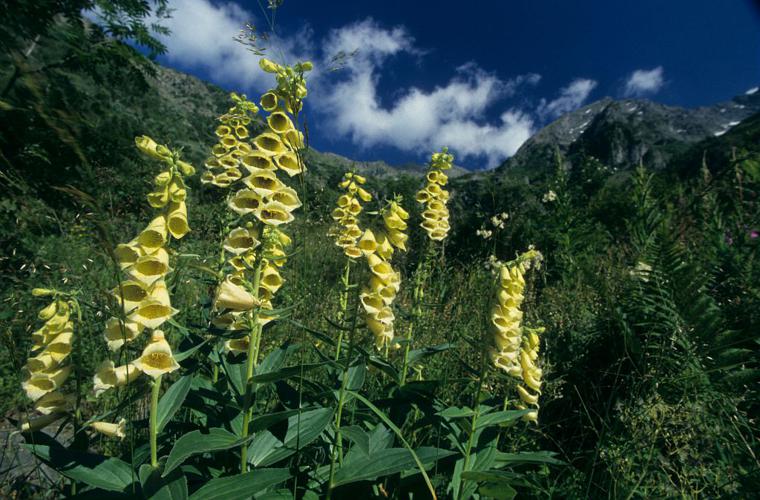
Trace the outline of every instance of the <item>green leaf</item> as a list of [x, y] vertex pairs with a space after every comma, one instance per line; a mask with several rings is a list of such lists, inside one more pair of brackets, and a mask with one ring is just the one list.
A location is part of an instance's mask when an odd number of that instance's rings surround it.
[[447, 450], [429, 447], [424, 447], [416, 450], [413, 456], [407, 448], [390, 448], [378, 451], [370, 455], [354, 455], [354, 459], [349, 462], [345, 461], [335, 474], [334, 485], [338, 486], [360, 481], [367, 481], [417, 468], [432, 466], [436, 461], [454, 454]]
[[413, 458], [433, 498], [436, 498], [435, 490], [426, 472], [423, 464], [420, 459], [403, 436], [400, 429], [393, 423], [387, 415], [378, 408], [370, 401], [360, 394], [356, 392], [350, 392], [352, 395], [364, 404], [378, 416], [388, 427], [394, 431]]
[[190, 389], [192, 381], [192, 375], [186, 375], [175, 382], [166, 392], [158, 403], [157, 414], [157, 428], [159, 433], [161, 432], [181, 406], [183, 403]]
[[409, 366], [424, 358], [438, 353], [446, 351], [457, 346], [453, 343], [444, 343], [439, 345], [430, 346], [419, 349], [411, 350], [408, 358]]
[[37, 445], [26, 443], [22, 445], [52, 468], [70, 479], [85, 483], [91, 486], [109, 491], [124, 491], [133, 481], [133, 474], [130, 465], [120, 459], [69, 450], [61, 446]]
[[341, 435], [352, 441], [365, 455], [370, 455], [370, 439], [369, 434], [359, 426], [354, 425], [352, 426], [341, 427]]
[[174, 471], [166, 477], [162, 477], [159, 469], [156, 469], [148, 464], [140, 466], [139, 477], [144, 497], [153, 500], [186, 500], [188, 497], [187, 481], [184, 475], [178, 470]]
[[491, 483], [487, 482], [481, 486], [478, 490], [485, 498], [492, 498], [495, 500], [513, 500], [517, 495], [517, 491], [509, 485]]
[[256, 466], [267, 466], [280, 461], [296, 452], [298, 448], [302, 448], [316, 439], [333, 420], [333, 408], [318, 408], [313, 410], [301, 412], [300, 419], [298, 414], [288, 417], [288, 429], [284, 440], [280, 441], [267, 431], [257, 434], [249, 447], [249, 462]]
[[174, 353], [174, 357], [177, 362], [181, 362], [191, 356], [212, 339], [209, 337], [198, 344], [183, 351], [176, 353]]
[[236, 435], [222, 428], [210, 428], [206, 434], [198, 430], [185, 434], [178, 439], [172, 449], [166, 462], [163, 475], [167, 475], [189, 457], [196, 454], [227, 449], [240, 445], [241, 441]]
[[246, 364], [242, 362], [240, 363], [231, 363], [226, 355], [221, 357], [225, 373], [233, 388], [239, 396], [243, 396], [245, 394], [246, 384]]
[[520, 418], [524, 415], [529, 413], [533, 410], [511, 410], [499, 411], [479, 416], [477, 420], [475, 430], [481, 429], [493, 425], [502, 425], [516, 420]]
[[566, 465], [566, 463], [555, 458], [556, 453], [547, 451], [540, 451], [538, 452], [526, 452], [510, 453], [498, 452], [495, 461], [495, 466], [496, 468], [526, 463], [543, 463], [557, 465]]
[[349, 367], [346, 373], [347, 379], [346, 390], [351, 391], [356, 391], [360, 390], [364, 383], [365, 378], [367, 370], [366, 366], [362, 363], [354, 366]]
[[448, 420], [451, 419], [472, 417], [475, 412], [471, 409], [467, 407], [463, 408], [454, 407], [450, 407], [437, 413], [437, 415]]
[[247, 498], [265, 489], [280, 483], [292, 477], [288, 469], [280, 468], [262, 469], [253, 470], [244, 474], [228, 477], [212, 479], [191, 495], [190, 500], [231, 500], [241, 498]]
[[299, 375], [303, 372], [311, 370], [322, 366], [327, 363], [323, 362], [322, 363], [318, 363], [298, 365], [284, 368], [271, 372], [263, 373], [254, 375], [252, 381], [257, 384], [263, 384], [270, 383], [290, 378], [294, 376]]

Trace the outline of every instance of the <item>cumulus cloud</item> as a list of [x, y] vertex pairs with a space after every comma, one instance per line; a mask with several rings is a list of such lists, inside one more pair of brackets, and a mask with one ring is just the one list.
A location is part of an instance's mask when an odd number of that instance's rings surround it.
[[654, 94], [658, 92], [664, 84], [664, 71], [662, 65], [650, 70], [640, 69], [633, 72], [626, 81], [624, 92], [625, 96], [630, 97], [635, 97]]
[[514, 110], [504, 111], [498, 123], [492, 124], [480, 119], [495, 102], [514, 93], [520, 85], [537, 83], [540, 77], [532, 74], [505, 81], [484, 71], [473, 63], [461, 66], [447, 83], [428, 90], [412, 87], [400, 91], [392, 101], [384, 105], [378, 95], [379, 72], [388, 59], [401, 54], [421, 54], [414, 46], [414, 41], [403, 27], [386, 29], [369, 19], [332, 31], [324, 47], [327, 55], [338, 53], [355, 54], [346, 61], [346, 70], [338, 80], [329, 84], [329, 92], [319, 89], [318, 107], [338, 133], [349, 136], [355, 143], [368, 147], [375, 145], [389, 145], [405, 151], [425, 151], [447, 145], [460, 157], [485, 157], [489, 166], [493, 166], [514, 153], [533, 131], [533, 121], [526, 115]]
[[[224, 84], [262, 89], [271, 84], [271, 76], [262, 72], [258, 65], [259, 58], [238, 42], [233, 39], [248, 22], [255, 26], [259, 25], [255, 16], [232, 1], [218, 3], [207, 0], [173, 0], [170, 5], [173, 10], [172, 17], [161, 22], [172, 31], [169, 36], [159, 36], [169, 49], [164, 57], [168, 62], [190, 70], [200, 70], [211, 76], [214, 81]], [[267, 53], [272, 53], [276, 58], [290, 61], [307, 58], [311, 35], [307, 27], [303, 32], [286, 38], [274, 37], [267, 41]]]
[[[318, 116], [321, 127], [362, 147], [390, 146], [417, 156], [443, 146], [449, 146], [461, 161], [474, 160], [493, 167], [514, 153], [536, 131], [536, 123], [572, 110], [582, 105], [596, 85], [595, 80], [577, 79], [561, 90], [559, 96], [551, 101], [541, 100], [538, 107], [529, 111], [508, 106], [504, 100], [539, 82], [539, 74], [527, 74], [504, 80], [471, 62], [455, 69], [448, 80], [432, 88], [406, 87], [390, 92], [380, 91], [381, 75], [401, 58], [422, 58], [426, 53], [416, 46], [413, 37], [403, 26], [384, 27], [370, 18], [332, 30], [323, 40], [316, 40], [309, 29], [270, 39], [268, 52], [278, 61], [313, 60], [317, 63], [309, 81], [310, 95], [307, 104]], [[254, 14], [232, 0], [171, 0], [172, 18], [163, 22], [171, 31], [171, 35], [162, 38], [168, 49], [165, 59], [170, 65], [206, 75], [216, 83], [252, 93], [263, 91], [273, 83], [271, 75], [262, 72], [258, 66], [258, 58], [233, 38], [246, 23], [261, 24]], [[326, 71], [336, 54], [349, 55], [342, 59], [345, 67], [339, 72]]]
[[565, 113], [575, 110], [583, 104], [597, 85], [595, 80], [579, 78], [574, 80], [567, 86], [561, 89], [558, 97], [550, 101], [542, 99], [539, 105], [538, 110], [539, 115], [544, 119], [551, 119], [556, 118]]

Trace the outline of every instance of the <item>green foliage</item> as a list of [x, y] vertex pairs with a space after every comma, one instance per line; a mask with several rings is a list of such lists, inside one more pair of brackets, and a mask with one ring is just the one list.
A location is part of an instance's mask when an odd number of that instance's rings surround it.
[[[670, 169], [612, 171], [583, 151], [537, 169], [478, 174], [451, 181], [453, 234], [423, 271], [424, 297], [414, 297], [412, 284], [424, 255], [422, 230], [411, 233], [409, 254], [398, 261], [404, 280], [396, 314], [401, 348], [386, 355], [374, 351], [369, 333], [359, 327], [335, 360], [337, 329], [357, 320], [355, 307], [337, 322], [343, 258], [325, 234], [345, 162], [312, 152], [307, 156], [310, 168], [303, 184], [305, 209], [294, 225], [294, 247], [277, 305], [290, 305], [281, 319], [264, 328], [261, 359], [250, 388], [254, 413], [244, 439], [242, 410], [246, 393], [245, 362], [222, 349], [226, 334], [208, 326], [224, 217], [224, 196], [191, 180], [188, 202], [192, 231], [176, 250], [177, 265], [169, 280], [174, 305], [181, 311], [166, 329], [182, 371], [166, 380], [158, 407], [159, 469], [151, 468], [146, 445], [148, 386], [139, 383], [97, 400], [89, 394], [92, 373], [106, 356], [102, 333], [104, 318], [119, 307], [108, 294], [116, 282], [109, 249], [134, 234], [146, 215], [141, 202], [153, 169], [132, 152], [132, 137], [145, 133], [164, 138], [198, 166], [211, 146], [214, 117], [227, 107], [223, 91], [148, 63], [128, 47], [109, 41], [110, 52], [100, 52], [98, 40], [66, 37], [69, 27], [48, 23], [26, 67], [3, 94], [2, 179], [10, 195], [0, 200], [0, 273], [6, 286], [1, 295], [0, 407], [15, 420], [29, 412], [18, 388], [38, 304], [28, 294], [33, 286], [56, 286], [76, 291], [84, 309], [74, 351], [76, 372], [66, 388], [78, 394], [83, 421], [123, 417], [130, 421], [128, 438], [121, 444], [91, 436], [83, 426], [60, 442], [41, 432], [26, 436], [23, 447], [67, 479], [37, 477], [25, 491], [0, 477], [0, 492], [38, 493], [51, 484], [68, 484], [59, 494], [103, 495], [107, 493], [160, 498], [319, 497], [333, 489], [335, 497], [429, 498], [431, 488], [440, 498], [596, 497], [749, 497], [760, 487], [758, 451], [760, 292], [758, 182], [758, 116], [679, 155]], [[495, 373], [483, 379], [478, 368], [492, 295], [488, 257], [509, 260], [533, 243], [547, 257], [542, 271], [529, 274], [525, 297], [526, 321], [545, 326], [544, 385], [538, 428], [522, 422], [512, 379]], [[401, 193], [416, 230], [421, 215], [413, 197], [421, 178], [408, 174], [370, 178], [368, 186], [384, 200]], [[404, 329], [413, 322], [407, 369], [403, 368]], [[246, 446], [251, 472], [239, 474], [240, 446]], [[493, 228], [489, 217], [509, 213], [504, 229]], [[475, 234], [483, 226], [494, 230], [487, 240]]]

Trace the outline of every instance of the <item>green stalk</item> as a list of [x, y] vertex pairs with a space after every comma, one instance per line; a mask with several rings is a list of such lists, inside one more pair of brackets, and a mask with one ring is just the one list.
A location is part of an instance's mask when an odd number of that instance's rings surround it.
[[[347, 360], [343, 367], [341, 387], [339, 393], [335, 424], [336, 428], [336, 432], [335, 436], [336, 442], [331, 452], [331, 458], [327, 496], [327, 500], [331, 499], [334, 486], [335, 465], [338, 460], [342, 461], [342, 439], [340, 430], [341, 426], [342, 414], [345, 400], [348, 378], [348, 372], [354, 349], [354, 336], [357, 324], [357, 315], [354, 314], [350, 331], [349, 332], [349, 347]], [[354, 306], [354, 313], [356, 308], [356, 303]]]
[[150, 421], [150, 438], [151, 460], [151, 464], [153, 468], [158, 468], [157, 445], [157, 433], [158, 435], [157, 421], [158, 403], [161, 384], [162, 375], [159, 375], [153, 382], [151, 396]]
[[[345, 319], [348, 306], [348, 300], [350, 288], [350, 271], [351, 259], [347, 257], [342, 280], [343, 288], [340, 295], [340, 301], [339, 299], [340, 309], [338, 319], [338, 324], [342, 327]], [[335, 357], [336, 363], [339, 359], [344, 334], [344, 330], [340, 329], [337, 341]]]
[[400, 386], [405, 385], [407, 377], [408, 365], [408, 359], [414, 327], [422, 314], [422, 306], [421, 304], [424, 291], [424, 287], [431, 258], [432, 258], [433, 248], [428, 239], [426, 242], [423, 259], [415, 273], [415, 287], [413, 293], [413, 306], [411, 320], [407, 332], [402, 368], [400, 376]]
[[[481, 350], [481, 360], [480, 373], [478, 385], [473, 402], [473, 411], [474, 411], [471, 422], [462, 471], [463, 473], [468, 470], [472, 449], [474, 445], [474, 436], [480, 411], [480, 398], [484, 384], [487, 375], [486, 356], [485, 350]], [[461, 499], [463, 496], [465, 480], [461, 480], [458, 498]]]
[[[248, 349], [246, 363], [246, 385], [243, 408], [243, 416], [242, 439], [248, 438], [250, 421], [252, 417], [252, 402], [253, 384], [252, 380], [255, 368], [257, 364], [262, 326], [258, 321], [258, 308], [256, 305], [249, 320], [249, 328]], [[263, 264], [263, 258], [259, 257], [254, 273], [253, 288], [252, 294], [256, 302], [258, 300], [260, 280]], [[245, 441], [241, 447], [241, 474], [248, 472], [247, 455], [247, 444]]]

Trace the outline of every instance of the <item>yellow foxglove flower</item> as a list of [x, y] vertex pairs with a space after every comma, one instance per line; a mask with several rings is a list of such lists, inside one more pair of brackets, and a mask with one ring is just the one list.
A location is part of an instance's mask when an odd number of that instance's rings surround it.
[[383, 310], [386, 305], [385, 301], [382, 298], [377, 290], [371, 291], [373, 292], [366, 291], [361, 294], [360, 297], [361, 302], [367, 314], [372, 315], [377, 315]]
[[228, 235], [224, 243], [223, 248], [229, 253], [235, 255], [241, 255], [254, 249], [260, 245], [260, 243], [254, 230], [243, 228], [234, 228]]
[[375, 252], [377, 248], [377, 241], [373, 232], [369, 229], [364, 231], [364, 232], [361, 238], [358, 243], [358, 247], [365, 256], [369, 255]]
[[106, 436], [120, 439], [124, 439], [126, 436], [126, 420], [122, 418], [116, 423], [111, 423], [99, 421], [94, 422], [89, 425], [94, 430]]
[[286, 148], [278, 135], [268, 132], [264, 132], [256, 137], [253, 141], [258, 150], [269, 154], [273, 156], [285, 152]]
[[52, 391], [41, 397], [35, 404], [35, 409], [45, 415], [57, 413], [64, 413], [70, 410], [73, 400], [73, 395], [64, 395], [58, 391]]
[[115, 250], [115, 254], [122, 269], [134, 265], [139, 258], [145, 253], [136, 240], [134, 240], [126, 244], [118, 244]]
[[47, 306], [38, 312], [38, 319], [45, 321], [50, 319], [55, 315], [58, 310], [59, 302], [58, 300], [52, 302]]
[[179, 365], [175, 359], [162, 331], [160, 330], [154, 330], [150, 341], [143, 351], [142, 355], [134, 363], [136, 367], [146, 374], [154, 379], [164, 374], [169, 373], [179, 369]]
[[126, 280], [121, 282], [120, 286], [116, 287], [112, 292], [118, 302], [123, 304], [124, 313], [128, 314], [138, 306], [140, 302], [150, 295], [150, 286], [140, 281], [134, 280]]
[[242, 286], [234, 281], [236, 281], [232, 276], [228, 276], [217, 289], [217, 293], [214, 302], [214, 308], [218, 310], [228, 309], [234, 311], [245, 311], [253, 309], [258, 304], [252, 295]]
[[262, 57], [259, 61], [259, 65], [262, 70], [266, 72], [275, 74], [281, 72], [283, 68], [279, 65], [270, 60]]
[[129, 343], [138, 337], [142, 331], [144, 327], [140, 324], [133, 321], [127, 321], [122, 325], [121, 321], [117, 318], [110, 318], [106, 323], [106, 328], [104, 333], [104, 337], [110, 350], [115, 351], [122, 347], [125, 343]]
[[165, 146], [159, 145], [149, 137], [143, 135], [135, 138], [136, 145], [140, 151], [147, 155], [159, 160], [166, 161], [171, 159], [171, 151], [167, 148]]
[[275, 163], [278, 168], [286, 173], [291, 177], [301, 174], [305, 171], [305, 167], [299, 159], [296, 153], [292, 151], [286, 151], [273, 157]]
[[59, 388], [67, 378], [71, 370], [71, 366], [68, 366], [47, 371], [30, 372], [22, 383], [22, 387], [29, 398], [35, 401], [39, 399], [46, 394]]
[[255, 191], [250, 189], [242, 189], [235, 194], [229, 201], [228, 205], [232, 210], [241, 215], [258, 212], [262, 205], [262, 196]]
[[247, 187], [251, 189], [262, 197], [267, 197], [278, 191], [284, 187], [281, 181], [277, 178], [275, 171], [261, 169], [253, 172], [243, 180]]
[[172, 316], [179, 311], [171, 307], [170, 299], [167, 287], [163, 280], [159, 280], [154, 285], [148, 298], [144, 299], [132, 313], [128, 317], [129, 321], [151, 329], [157, 328]]
[[31, 293], [32, 293], [32, 296], [37, 297], [50, 296], [55, 294], [55, 291], [50, 289], [40, 288], [34, 288]]
[[372, 273], [384, 283], [387, 284], [391, 282], [394, 278], [394, 272], [390, 264], [377, 255], [373, 254], [367, 257], [369, 267]]
[[264, 267], [261, 273], [260, 286], [272, 293], [276, 293], [283, 284], [283, 280], [275, 266], [268, 264], [264, 266]]
[[294, 125], [288, 116], [284, 112], [280, 111], [273, 111], [267, 119], [268, 124], [271, 130], [278, 134], [283, 135], [289, 131], [295, 129]]
[[159, 248], [155, 253], [141, 256], [129, 270], [129, 274], [135, 279], [147, 284], [152, 284], [169, 272], [169, 257], [167, 251], [163, 248]]
[[241, 161], [244, 167], [251, 173], [261, 170], [274, 170], [278, 167], [272, 162], [272, 156], [260, 151], [251, 151], [250, 153], [242, 157]]
[[62, 413], [53, 413], [30, 419], [24, 419], [21, 428], [21, 432], [33, 432], [44, 428], [62, 419], [66, 415]]
[[192, 176], [195, 172], [195, 168], [191, 165], [188, 163], [181, 160], [177, 160], [176, 164], [180, 171], [184, 176]]
[[376, 233], [376, 238], [378, 245], [376, 250], [376, 254], [383, 259], [390, 260], [394, 252], [394, 249], [388, 237], [384, 232]]
[[244, 336], [236, 339], [229, 339], [224, 342], [224, 348], [225, 352], [240, 353], [247, 353], [249, 346], [249, 340], [248, 336]]
[[262, 206], [260, 211], [256, 215], [262, 222], [268, 225], [275, 226], [291, 222], [295, 217], [289, 211], [287, 206], [279, 202], [274, 201], [270, 201]]
[[303, 133], [297, 130], [290, 130], [281, 138], [285, 144], [290, 150], [295, 151], [300, 150], [304, 148], [304, 138]]
[[285, 186], [280, 189], [271, 195], [270, 198], [272, 201], [280, 203], [286, 207], [290, 211], [292, 211], [302, 206], [302, 205], [296, 191], [292, 188]]
[[131, 363], [117, 367], [115, 367], [113, 361], [107, 360], [101, 364], [94, 377], [94, 385], [93, 389], [97, 397], [103, 392], [111, 388], [124, 386], [130, 383], [139, 377], [141, 372], [134, 363]]
[[520, 399], [526, 404], [535, 405], [538, 403], [538, 395], [531, 394], [530, 392], [525, 389], [522, 385], [518, 385], [517, 388]]
[[278, 97], [274, 92], [270, 91], [262, 95], [260, 100], [261, 108], [268, 112], [271, 112], [277, 109], [278, 105]]
[[167, 238], [167, 223], [166, 219], [162, 214], [152, 220], [148, 227], [141, 232], [137, 239], [138, 243], [146, 253], [150, 254], [155, 252], [166, 244]]
[[180, 239], [190, 231], [188, 223], [187, 210], [185, 202], [182, 201], [177, 203], [172, 203], [169, 209], [169, 215], [167, 221], [167, 229], [174, 239]]

